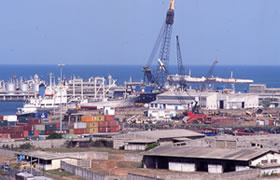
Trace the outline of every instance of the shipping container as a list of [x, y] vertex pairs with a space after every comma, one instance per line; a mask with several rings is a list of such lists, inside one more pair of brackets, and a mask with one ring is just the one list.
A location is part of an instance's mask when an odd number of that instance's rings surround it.
[[2, 133], [4, 134], [0, 134], [0, 138], [3, 139], [10, 139], [10, 134], [8, 133]]
[[56, 125], [54, 124], [46, 124], [45, 126], [45, 130], [48, 131], [55, 131], [56, 129]]
[[77, 122], [75, 123], [74, 124], [74, 129], [86, 129], [87, 125], [87, 123], [83, 122]]
[[120, 131], [120, 127], [118, 126], [113, 126], [115, 127], [110, 127], [108, 128], [108, 132], [119, 132]]
[[96, 116], [96, 121], [104, 121], [104, 116]]
[[96, 121], [96, 117], [94, 116], [82, 116], [81, 118], [81, 122], [92, 122]]
[[29, 118], [23, 116], [19, 116], [18, 118], [18, 122], [21, 123], [27, 123], [27, 119]]
[[60, 123], [56, 123], [55, 125], [57, 130], [58, 129], [60, 128]]
[[16, 122], [14, 122], [10, 121], [10, 123], [8, 120], [8, 126], [16, 126]]
[[22, 127], [24, 128], [23, 129], [26, 131], [33, 131], [34, 130], [32, 125], [26, 125]]
[[37, 130], [32, 131], [34, 132], [34, 136], [39, 136], [39, 131]]
[[86, 132], [86, 129], [74, 129], [74, 134], [78, 135], [83, 134], [87, 133]]
[[119, 126], [119, 122], [114, 120], [115, 121], [108, 121], [108, 127], [112, 127]]
[[24, 136], [23, 132], [12, 132], [11, 134], [10, 132], [10, 136], [13, 140], [14, 139], [24, 138]]
[[113, 115], [104, 115], [104, 120], [107, 121], [113, 121], [115, 118], [115, 116]]
[[87, 122], [87, 128], [97, 128], [98, 126], [98, 122]]
[[0, 120], [4, 120], [2, 114], [0, 117]]
[[17, 116], [15, 115], [4, 115], [3, 117], [3, 121], [4, 120], [10, 121], [17, 122]]
[[98, 128], [97, 127], [95, 128], [87, 128], [86, 130], [86, 134], [93, 134], [98, 133]]
[[98, 127], [108, 127], [108, 121], [100, 121], [102, 122], [98, 122]]
[[39, 136], [39, 140], [45, 140], [47, 138], [44, 136]]
[[41, 119], [28, 119], [27, 122], [29, 125], [33, 125], [40, 124], [41, 123]]
[[51, 133], [55, 133], [57, 131], [53, 130], [46, 130], [45, 133], [45, 135], [50, 135]]
[[28, 137], [28, 131], [24, 131], [24, 137]]
[[0, 125], [1, 127], [6, 126], [8, 126], [8, 121], [6, 120], [0, 120]]
[[45, 135], [45, 131], [39, 131], [39, 135]]
[[41, 112], [39, 113], [34, 113], [34, 117], [37, 118], [41, 119], [42, 118], [47, 118], [48, 116], [47, 112]]
[[34, 130], [45, 131], [45, 125], [43, 124], [38, 124], [33, 126], [34, 128]]
[[28, 136], [34, 136], [34, 131], [28, 131]]
[[69, 129], [69, 134], [74, 134], [74, 129]]
[[107, 133], [108, 132], [108, 128], [106, 127], [98, 127], [98, 133]]

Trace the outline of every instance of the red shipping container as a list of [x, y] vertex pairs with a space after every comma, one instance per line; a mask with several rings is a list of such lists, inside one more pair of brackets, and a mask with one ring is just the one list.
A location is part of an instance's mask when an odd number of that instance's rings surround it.
[[70, 123], [69, 128], [70, 129], [74, 129], [74, 123]]
[[34, 130], [34, 134], [35, 138], [37, 136], [39, 136], [39, 131], [38, 130]]
[[74, 129], [74, 134], [85, 134], [86, 133], [86, 129]]
[[269, 126], [274, 126], [274, 120], [269, 120]]
[[24, 131], [24, 137], [28, 137], [28, 131]]
[[108, 127], [108, 122], [110, 121], [102, 121], [98, 122], [98, 127]]
[[27, 121], [28, 125], [32, 125], [39, 124], [41, 123], [41, 119], [28, 119]]
[[24, 131], [33, 131], [33, 125], [25, 125], [24, 127]]
[[108, 132], [108, 128], [106, 127], [98, 127], [98, 133], [104, 133]]
[[52, 133], [57, 132], [54, 130], [48, 130], [50, 131], [45, 131], [45, 135], [50, 135]]
[[3, 117], [1, 114], [0, 119], [1, 120], [3, 120], [4, 115]]
[[7, 134], [0, 134], [0, 137], [3, 139], [10, 139], [10, 134], [6, 133]]
[[120, 131], [120, 127], [118, 126], [114, 126], [116, 127], [109, 127], [108, 132], [119, 132]]
[[107, 121], [113, 121], [115, 118], [115, 116], [113, 115], [104, 115], [104, 120]]
[[119, 126], [119, 122], [117, 121], [108, 121], [108, 127], [112, 127]]
[[56, 123], [55, 125], [58, 130], [60, 127], [60, 123]]
[[10, 133], [10, 137], [13, 139], [24, 138], [24, 133], [22, 132], [16, 132], [18, 133], [12, 132], [14, 133]]

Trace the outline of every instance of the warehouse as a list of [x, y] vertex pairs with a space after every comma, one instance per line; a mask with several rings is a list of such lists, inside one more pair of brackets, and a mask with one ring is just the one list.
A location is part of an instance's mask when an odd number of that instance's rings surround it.
[[218, 92], [199, 92], [195, 91], [185, 92], [176, 92], [168, 91], [158, 95], [155, 101], [153, 101], [149, 104], [148, 117], [165, 118], [170, 118], [176, 116], [176, 111], [181, 110], [191, 110], [196, 101], [202, 109], [214, 110], [223, 109], [242, 109], [255, 108], [259, 107], [259, 99], [258, 95], [251, 94], [245, 93], [239, 93], [229, 94]]
[[222, 173], [227, 172], [247, 170], [251, 168], [266, 166], [273, 166], [278, 167], [280, 162], [280, 154], [276, 151], [260, 149], [229, 149], [213, 148], [189, 147], [170, 145], [166, 145], [157, 147], [145, 153], [144, 152], [143, 162], [144, 168], [163, 169], [168, 169], [172, 171], [190, 172], [201, 171], [212, 173]]
[[[61, 161], [64, 161], [71, 164], [75, 165], [83, 163], [84, 164], [89, 162], [80, 159], [76, 157], [71, 157], [68, 155], [60, 154], [56, 153], [37, 151], [33, 151], [35, 152], [31, 152], [25, 153], [27, 152], [22, 152], [17, 154], [17, 161], [19, 162], [28, 163], [32, 162], [33, 166], [34, 166], [37, 168], [41, 168], [45, 170], [52, 170], [61, 168]], [[88, 166], [88, 164], [85, 165]]]
[[205, 137], [205, 135], [194, 132], [189, 130], [179, 129], [173, 129], [169, 130], [165, 130], [145, 131], [132, 132], [130, 133], [113, 136], [113, 145], [114, 149], [118, 149], [137, 150], [144, 150], [149, 144], [154, 143], [161, 143], [159, 144], [172, 143], [175, 137], [176, 138], [183, 138], [196, 139]]

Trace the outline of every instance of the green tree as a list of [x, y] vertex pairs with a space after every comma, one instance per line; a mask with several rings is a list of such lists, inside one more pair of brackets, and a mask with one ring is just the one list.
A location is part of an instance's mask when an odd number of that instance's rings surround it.
[[56, 133], [54, 132], [50, 134], [46, 139], [62, 139], [63, 138], [62, 134]]

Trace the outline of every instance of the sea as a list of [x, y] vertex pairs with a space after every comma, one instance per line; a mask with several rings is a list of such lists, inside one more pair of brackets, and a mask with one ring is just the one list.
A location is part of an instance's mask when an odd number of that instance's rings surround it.
[[[67, 65], [67, 64], [62, 67], [63, 78], [70, 79], [77, 76], [86, 80], [91, 77], [100, 76], [108, 77], [110, 75], [117, 80], [117, 85], [122, 85], [126, 81], [132, 80], [135, 81], [139, 81], [143, 80], [142, 65]], [[261, 84], [265, 84], [269, 87], [280, 88], [280, 66], [253, 66], [221, 65], [217, 65], [211, 75], [230, 79], [232, 71], [234, 78], [250, 79], [254, 80], [254, 83]], [[23, 80], [27, 80], [34, 76], [34, 74], [38, 74], [39, 78], [49, 82], [49, 74], [53, 73], [57, 81], [60, 74], [60, 68], [56, 65], [0, 65], [0, 80], [9, 81], [13, 78], [22, 78]], [[0, 115], [11, 115], [16, 113], [18, 107], [22, 107], [25, 102], [0, 102]], [[205, 76], [208, 72], [211, 66], [186, 65], [185, 67], [187, 75], [189, 73], [194, 77], [198, 77]], [[238, 84], [234, 86], [236, 90], [242, 92], [248, 92], [249, 84]], [[178, 67], [175, 65], [169, 65], [169, 74], [176, 74]], [[215, 87], [224, 88], [230, 88], [231, 85], [219, 84]]]

